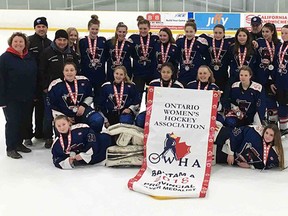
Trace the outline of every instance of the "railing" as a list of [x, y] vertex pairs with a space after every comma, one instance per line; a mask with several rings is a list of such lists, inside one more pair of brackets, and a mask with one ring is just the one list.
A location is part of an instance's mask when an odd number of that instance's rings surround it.
[[272, 12], [270, 13], [286, 12], [288, 7], [288, 0], [212, 0], [20, 0], [0, 0], [0, 9], [21, 9], [44, 10], [81, 10], [114, 11], [177, 11], [217, 12]]

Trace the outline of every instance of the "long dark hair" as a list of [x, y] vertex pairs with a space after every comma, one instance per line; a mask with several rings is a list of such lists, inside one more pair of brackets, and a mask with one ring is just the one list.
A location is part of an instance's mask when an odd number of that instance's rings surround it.
[[175, 40], [173, 36], [172, 32], [169, 28], [165, 27], [165, 28], [160, 29], [159, 33], [162, 31], [167, 33], [168, 35], [168, 39], [169, 37], [168, 43], [175, 43]]
[[262, 28], [263, 29], [264, 27], [267, 28], [272, 32], [273, 32], [272, 36], [272, 40], [276, 47], [276, 45], [281, 41], [278, 39], [277, 32], [275, 24], [271, 23], [265, 23]]
[[244, 32], [247, 36], [247, 40], [244, 46], [247, 48], [247, 56], [249, 56], [255, 53], [252, 43], [251, 37], [249, 31], [245, 28], [239, 28], [236, 33], [235, 36], [235, 44], [234, 49], [233, 51], [234, 55], [238, 55], [238, 49], [240, 48], [240, 44], [238, 40], [238, 35], [241, 33], [239, 32]]

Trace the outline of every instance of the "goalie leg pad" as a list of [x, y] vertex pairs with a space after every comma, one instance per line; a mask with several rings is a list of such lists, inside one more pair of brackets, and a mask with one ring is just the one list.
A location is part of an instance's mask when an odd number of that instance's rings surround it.
[[143, 161], [143, 155], [144, 153], [143, 146], [136, 146], [128, 145], [130, 146], [122, 147], [116, 146], [112, 146], [107, 149], [106, 156], [106, 166], [109, 167], [129, 166], [141, 166]]

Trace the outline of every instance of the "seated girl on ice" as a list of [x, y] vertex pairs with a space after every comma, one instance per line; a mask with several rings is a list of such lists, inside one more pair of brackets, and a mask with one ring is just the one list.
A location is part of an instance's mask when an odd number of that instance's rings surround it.
[[103, 133], [95, 133], [88, 125], [84, 124], [76, 124], [72, 126], [70, 121], [68, 117], [63, 115], [58, 115], [54, 120], [55, 126], [57, 131], [59, 135], [55, 140], [53, 144], [52, 150], [53, 160], [55, 167], [62, 169], [71, 169], [75, 166], [80, 165], [93, 164], [98, 163], [106, 159], [106, 149], [113, 144], [111, 144], [111, 139], [110, 135]]
[[231, 132], [231, 129], [227, 127], [220, 127], [215, 141], [216, 147], [216, 163], [227, 163], [230, 165], [236, 165], [245, 168], [268, 169], [278, 167], [282, 170], [284, 167], [284, 155], [280, 132], [277, 126], [273, 124], [271, 124], [265, 127], [259, 126], [245, 126], [238, 128], [234, 128]]

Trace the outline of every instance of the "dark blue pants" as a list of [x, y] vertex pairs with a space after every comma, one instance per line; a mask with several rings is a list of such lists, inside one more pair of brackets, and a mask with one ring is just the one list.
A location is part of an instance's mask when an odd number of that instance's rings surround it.
[[29, 116], [30, 110], [31, 110], [33, 105], [33, 101], [29, 101], [14, 101], [8, 102], [7, 106], [3, 109], [6, 121], [5, 130], [6, 145], [6, 149], [7, 151], [16, 150], [17, 146], [21, 145], [24, 137], [25, 131], [25, 130], [28, 126], [30, 121], [30, 114]]
[[52, 111], [50, 107], [49, 99], [47, 95], [47, 94], [44, 93], [44, 111], [43, 128], [43, 138], [46, 139], [52, 139], [53, 135], [53, 131], [52, 122], [53, 120]]

